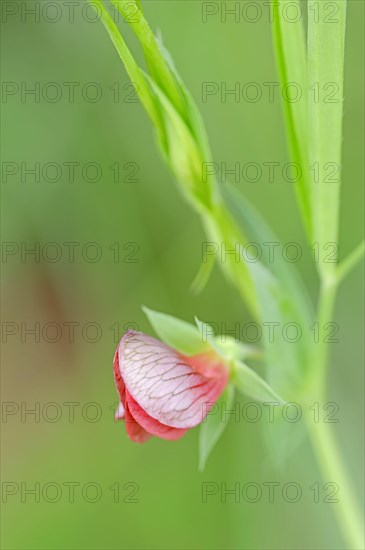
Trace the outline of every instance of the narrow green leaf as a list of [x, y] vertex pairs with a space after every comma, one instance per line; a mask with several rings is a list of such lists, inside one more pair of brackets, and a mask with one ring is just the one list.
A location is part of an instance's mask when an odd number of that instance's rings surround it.
[[202, 180], [202, 167], [204, 160], [200, 149], [197, 145], [195, 137], [191, 132], [189, 127], [169, 99], [157, 85], [152, 78], [147, 77], [150, 85], [161, 104], [168, 147], [166, 158], [167, 163], [174, 174], [177, 180], [181, 183], [181, 187], [185, 195], [195, 208], [204, 214], [206, 210], [211, 208], [213, 202], [214, 188], [212, 180], [208, 178], [204, 183]]
[[191, 95], [184, 84], [176, 68], [171, 55], [164, 45], [161, 37], [155, 36], [144, 16], [142, 6], [138, 0], [134, 0], [139, 10], [138, 17], [128, 18], [133, 0], [111, 0], [118, 10], [126, 19], [135, 33], [141, 44], [146, 58], [151, 76], [155, 82], [168, 98], [195, 136], [197, 136], [204, 155], [205, 161], [209, 161], [211, 156], [209, 143], [204, 124], [199, 111]]
[[145, 307], [142, 307], [151, 325], [159, 338], [166, 344], [183, 354], [189, 356], [204, 352], [208, 347], [208, 345], [202, 341], [201, 333], [199, 331], [196, 326], [174, 317], [163, 313], [157, 312]]
[[[153, 66], [149, 76], [138, 67], [112, 19], [101, 0], [96, 0], [96, 5], [100, 7], [103, 21], [131, 78], [135, 82], [142, 102], [150, 116], [158, 133], [162, 153], [166, 162], [180, 183], [184, 194], [201, 217], [208, 236], [219, 247], [224, 245], [228, 251], [234, 248], [238, 241], [243, 241], [243, 237], [224, 207], [214, 176], [202, 179], [202, 164], [210, 160], [210, 149], [204, 126], [196, 105], [177, 74], [170, 57], [159, 41], [154, 38], [141, 12], [137, 7], [139, 17], [134, 21], [127, 19], [144, 47], [145, 53]], [[257, 316], [257, 301], [247, 265], [243, 262], [238, 263], [230, 256], [227, 261], [223, 260], [221, 266], [228, 279], [235, 285], [255, 316]], [[117, 0], [123, 14], [127, 6], [125, 0]], [[175, 88], [183, 99], [183, 108], [176, 97]]]
[[[131, 79], [136, 86], [141, 100], [152, 120], [158, 132], [160, 143], [165, 159], [181, 185], [186, 197], [193, 202], [193, 206], [201, 208], [209, 208], [212, 204], [215, 192], [214, 178], [208, 178], [204, 183], [201, 176], [203, 162], [207, 160], [204, 156], [207, 146], [207, 142], [204, 138], [201, 122], [195, 110], [190, 118], [190, 112], [193, 108], [193, 103], [187, 91], [183, 91], [182, 81], [178, 81], [163, 54], [159, 50], [158, 44], [142, 13], [138, 12], [138, 18], [130, 17], [130, 1], [114, 0], [114, 4], [127, 20], [139, 38], [150, 63], [151, 75], [147, 75], [139, 68], [113, 20], [101, 0], [97, 0], [94, 4], [99, 7], [102, 15], [102, 21], [108, 32], [122, 60]], [[202, 140], [202, 146], [197, 142], [194, 132], [194, 123], [198, 125], [198, 134]], [[190, 104], [186, 105], [185, 96]]]
[[[233, 214], [240, 224], [249, 241], [258, 245], [262, 255], [261, 262], [252, 262], [248, 263], [259, 305], [259, 316], [262, 332], [268, 374], [268, 378], [272, 386], [288, 398], [299, 387], [311, 367], [310, 356], [311, 345], [310, 338], [310, 327], [314, 321], [314, 315], [306, 290], [293, 265], [285, 261], [281, 253], [277, 253], [280, 248], [280, 241], [259, 214], [233, 186], [226, 184], [222, 190], [223, 195]], [[295, 337], [296, 330], [298, 334], [298, 342], [293, 342], [289, 339]], [[270, 245], [277, 245], [273, 256], [270, 250]]]
[[298, 311], [283, 285], [264, 265], [256, 263], [250, 265], [252, 274], [256, 287], [261, 311], [260, 323], [265, 352], [265, 360], [267, 367], [267, 374], [269, 382], [281, 395], [288, 399], [292, 397], [300, 390], [306, 377], [311, 371], [311, 364], [310, 360], [312, 347], [310, 341], [310, 326], [304, 322], [302, 312]]
[[253, 399], [264, 402], [281, 404], [286, 402], [272, 389], [268, 383], [264, 380], [254, 371], [242, 362], [240, 361], [235, 361], [233, 374], [231, 380], [234, 385], [240, 392]]
[[[156, 83], [171, 101], [178, 112], [185, 118], [186, 109], [186, 105], [182, 94], [174, 76], [166, 62], [165, 58], [161, 52], [155, 36], [144, 16], [141, 3], [134, 0], [112, 0], [112, 3], [123, 16], [135, 33], [141, 44], [147, 61], [148, 67], [152, 77]], [[130, 16], [131, 10], [131, 6], [135, 3], [139, 13], [132, 17]]]
[[146, 110], [152, 119], [156, 127], [160, 129], [159, 109], [154, 96], [142, 70], [137, 65], [129, 49], [121, 35], [116, 24], [115, 23], [101, 0], [95, 0], [90, 4], [93, 6], [99, 8], [101, 15], [101, 20], [105, 27], [133, 83], [137, 88], [139, 96]]
[[203, 471], [209, 456], [222, 434], [226, 427], [227, 423], [222, 421], [222, 405], [225, 405], [226, 410], [230, 409], [233, 403], [234, 393], [234, 385], [228, 385], [218, 401], [213, 407], [213, 408], [201, 425], [199, 437], [199, 470]]
[[[201, 149], [205, 162], [211, 162], [212, 156], [209, 141], [205, 126], [203, 119], [194, 99], [182, 79], [178, 72], [172, 57], [170, 53], [163, 43], [161, 35], [156, 38], [159, 48], [176, 80], [177, 85], [179, 86], [181, 95], [184, 97], [185, 103], [187, 110], [187, 123], [194, 134]], [[214, 176], [210, 176], [215, 181]]]
[[[290, 96], [284, 98], [283, 105], [287, 131], [289, 149], [292, 161], [299, 164], [302, 170], [302, 176], [296, 184], [297, 199], [309, 242], [312, 235], [312, 215], [311, 210], [308, 147], [308, 117], [307, 94], [307, 61], [304, 29], [301, 16], [296, 22], [287, 16], [290, 10], [300, 14], [302, 7], [299, 0], [273, 0], [274, 39], [277, 67], [284, 94]], [[294, 101], [295, 97], [298, 93], [298, 100]]]
[[[131, 0], [112, 0], [113, 4], [125, 18], [135, 33], [141, 44], [149, 67], [150, 75], [155, 84], [174, 107], [185, 123], [194, 137], [196, 142], [196, 147], [200, 149], [201, 158], [206, 162], [210, 161], [211, 156], [209, 142], [204, 125], [199, 111], [191, 95], [184, 84], [176, 68], [171, 55], [164, 45], [161, 37], [156, 37], [150, 27], [144, 16], [141, 4], [138, 3], [139, 12], [137, 17], [129, 18]], [[214, 180], [213, 176], [208, 179]]]
[[[346, 10], [347, 0], [334, 0], [332, 4], [337, 9], [336, 16], [330, 23], [324, 15], [328, 12], [323, 11], [323, 3], [309, 0], [308, 5], [309, 14], [308, 23], [308, 72], [309, 94], [309, 147], [310, 165], [316, 168], [311, 171], [311, 192], [313, 219], [313, 240], [318, 243], [322, 258], [327, 243], [338, 243], [342, 133], [344, 77], [344, 65]], [[333, 275], [337, 264], [321, 261], [317, 265], [322, 278]], [[319, 4], [319, 16], [317, 20], [313, 15]], [[334, 177], [328, 177], [328, 173], [333, 173]]]
[[224, 199], [233, 215], [246, 237], [246, 241], [251, 242], [257, 245], [262, 253], [262, 261], [269, 270], [275, 275], [295, 304], [296, 309], [302, 313], [303, 321], [307, 324], [313, 323], [313, 309], [305, 287], [294, 265], [285, 261], [280, 251], [281, 244], [277, 236], [257, 210], [249, 202], [242, 193], [235, 189], [232, 184], [226, 183], [221, 190]]

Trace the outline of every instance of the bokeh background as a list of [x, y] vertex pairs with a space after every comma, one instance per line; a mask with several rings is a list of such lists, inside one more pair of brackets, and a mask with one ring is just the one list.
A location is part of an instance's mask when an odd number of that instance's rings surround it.
[[[2, 418], [2, 546], [7, 549], [143, 549], [344, 548], [333, 513], [334, 504], [316, 503], [308, 487], [322, 480], [306, 439], [281, 471], [272, 466], [262, 435], [262, 423], [230, 422], [204, 473], [198, 473], [198, 429], [192, 431], [176, 444], [154, 439], [142, 447], [129, 442], [123, 425], [113, 422], [113, 409], [117, 398], [112, 375], [112, 358], [118, 337], [132, 324], [147, 332], [152, 331], [140, 308], [144, 305], [192, 321], [194, 314], [204, 320], [231, 325], [250, 321], [249, 313], [216, 267], [207, 289], [198, 297], [188, 291], [201, 261], [201, 248], [204, 236], [199, 220], [182, 198], [155, 147], [151, 125], [139, 103], [126, 100], [131, 91], [126, 74], [101, 23], [92, 23], [83, 14], [84, 2], [75, 2], [75, 19], [71, 23], [63, 1], [61, 19], [53, 23], [54, 7], [37, 21], [29, 14], [22, 19], [20, 11], [2, 18], [2, 79], [7, 85], [2, 101], [2, 163], [7, 163], [2, 181], [2, 238], [10, 255], [3, 254], [3, 330], [2, 397], [7, 413]], [[288, 162], [280, 98], [269, 104], [265, 95], [258, 103], [220, 101], [219, 94], [202, 103], [202, 82], [228, 83], [277, 82], [270, 25], [266, 14], [255, 24], [229, 17], [223, 24], [219, 15], [202, 22], [202, 1], [144, 1], [152, 27], [159, 28], [187, 85], [202, 110], [217, 163]], [[329, 400], [340, 404], [339, 423], [333, 425], [360, 501], [363, 483], [363, 292], [361, 267], [341, 287], [335, 318], [340, 328], [338, 344], [333, 344], [330, 369]], [[361, 240], [363, 224], [363, 14], [364, 2], [349, 0], [346, 64], [343, 191], [342, 198], [340, 254], [341, 258]], [[240, 182], [238, 186], [270, 222], [283, 242], [305, 242], [291, 184], [278, 177], [271, 185], [264, 177], [258, 183]], [[219, 493], [202, 503], [202, 483], [237, 484], [273, 482], [300, 484], [304, 494], [298, 503], [287, 503], [279, 494], [271, 504], [265, 492], [256, 504], [229, 496], [224, 504]], [[29, 169], [38, 162], [41, 167], [50, 162], [63, 166], [62, 176], [55, 182], [51, 167], [47, 177], [21, 176], [21, 162]], [[308, 249], [297, 266], [315, 301], [318, 285]], [[99, 181], [92, 182], [82, 177], [81, 168], [92, 161], [103, 170]], [[88, 83], [98, 83], [101, 98], [93, 103], [80, 93]], [[62, 98], [52, 103], [41, 94], [52, 95], [51, 82], [62, 88]], [[95, 503], [92, 485], [85, 500], [81, 490], [92, 481], [103, 491]], [[40, 246], [40, 257], [22, 256], [17, 248]], [[26, 1], [1, 3], [30, 8], [52, 3]], [[20, 91], [40, 85], [40, 101]], [[53, 485], [44, 498], [42, 491], [49, 482], [63, 488], [59, 501]], [[66, 83], [77, 83], [74, 102], [69, 102]], [[65, 163], [76, 162], [74, 182], [70, 182]], [[74, 502], [69, 502], [67, 482], [76, 482]], [[40, 483], [40, 501], [25, 491]], [[66, 243], [75, 242], [75, 260], [70, 262]], [[48, 243], [55, 243], [63, 252], [57, 261], [50, 261], [56, 249]], [[120, 180], [115, 182], [111, 165], [120, 164]], [[39, 341], [25, 330], [39, 325]], [[95, 242], [102, 257], [92, 263], [96, 248], [86, 244]], [[73, 423], [69, 416], [69, 402], [76, 403]], [[5, 483], [13, 482], [14, 495], [7, 496]], [[57, 342], [51, 343], [57, 327], [63, 328]], [[121, 488], [117, 503], [110, 486]], [[74, 342], [68, 337], [70, 323], [74, 323]], [[5, 175], [12, 165], [19, 170], [15, 175]], [[25, 412], [39, 406], [39, 417]], [[119, 25], [135, 45], [125, 23]], [[137, 166], [133, 181], [123, 181]], [[116, 242], [120, 249], [120, 261], [115, 261]], [[117, 88], [121, 94], [118, 102], [112, 95]], [[92, 85], [83, 93], [93, 95]]]

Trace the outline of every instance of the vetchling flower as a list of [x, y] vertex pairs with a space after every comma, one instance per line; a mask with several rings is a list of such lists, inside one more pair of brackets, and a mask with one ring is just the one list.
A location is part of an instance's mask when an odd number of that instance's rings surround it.
[[124, 419], [128, 436], [135, 442], [142, 443], [154, 436], [169, 440], [176, 440], [182, 437], [187, 430], [201, 423], [220, 396], [228, 383], [229, 375], [229, 367], [222, 357], [212, 349], [190, 356], [183, 355], [171, 347], [150, 336], [140, 332], [128, 331], [121, 339], [114, 357], [114, 375], [120, 401], [116, 414], [117, 419]]

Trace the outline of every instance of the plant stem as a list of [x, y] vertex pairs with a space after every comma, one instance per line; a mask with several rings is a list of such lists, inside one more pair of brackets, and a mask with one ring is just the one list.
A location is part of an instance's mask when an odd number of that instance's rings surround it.
[[[361, 516], [350, 481], [340, 455], [340, 450], [332, 432], [330, 424], [321, 421], [313, 423], [313, 418], [307, 415], [307, 427], [310, 439], [324, 480], [334, 482], [339, 486], [339, 500], [335, 507], [339, 527], [350, 550], [364, 549], [363, 528]], [[326, 393], [325, 385], [329, 351], [328, 345], [325, 341], [325, 326], [332, 318], [338, 282], [334, 279], [323, 282], [320, 294], [318, 316], [320, 338], [314, 359], [315, 390], [314, 394], [319, 402], [324, 402]]]
[[332, 431], [329, 424], [322, 421], [314, 422], [312, 417], [306, 421], [311, 442], [324, 479], [336, 483], [339, 488], [339, 496], [338, 503], [335, 504], [334, 509], [337, 516], [338, 524], [344, 538], [347, 542], [349, 550], [363, 550], [364, 544], [362, 520], [346, 469], [340, 457], [340, 452]]

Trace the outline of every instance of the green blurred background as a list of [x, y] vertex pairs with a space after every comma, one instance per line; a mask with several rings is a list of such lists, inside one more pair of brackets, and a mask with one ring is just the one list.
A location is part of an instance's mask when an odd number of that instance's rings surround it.
[[[22, 21], [20, 12], [2, 18], [2, 81], [22, 88], [54, 82], [64, 90], [61, 99], [53, 103], [19, 93], [2, 96], [3, 163], [41, 163], [98, 163], [103, 172], [99, 182], [84, 181], [79, 166], [72, 184], [65, 168], [59, 180], [53, 183], [41, 176], [39, 183], [30, 175], [22, 182], [20, 173], [2, 178], [2, 240], [12, 246], [58, 243], [63, 256], [54, 263], [27, 255], [23, 262], [20, 253], [3, 257], [3, 323], [16, 323], [16, 334], [3, 338], [2, 401], [15, 403], [19, 411], [2, 419], [2, 482], [16, 482], [17, 493], [6, 498], [3, 485], [2, 547], [12, 549], [87, 549], [343, 548], [343, 543], [333, 515], [333, 504], [315, 503], [308, 487], [321, 480], [310, 446], [305, 440], [281, 472], [272, 467], [262, 435], [261, 423], [230, 422], [204, 473], [198, 473], [198, 430], [193, 430], [175, 444], [155, 439], [140, 447], [127, 439], [124, 426], [113, 421], [113, 408], [117, 398], [112, 375], [112, 359], [117, 340], [116, 323], [120, 336], [131, 322], [147, 333], [152, 331], [140, 308], [142, 304], [190, 321], [195, 315], [204, 320], [231, 325], [250, 321], [249, 313], [216, 267], [207, 289], [197, 298], [188, 289], [200, 264], [202, 243], [205, 239], [199, 220], [182, 198], [158, 154], [150, 124], [140, 104], [126, 102], [128, 78], [101, 23], [90, 23], [82, 17], [83, 2], [75, 2], [75, 21], [70, 23], [63, 1], [62, 18], [51, 24], [52, 8], [38, 23], [30, 14]], [[228, 83], [277, 82], [270, 26], [267, 15], [255, 24], [230, 18], [223, 24], [218, 14], [203, 24], [201, 1], [148, 1], [144, 5], [152, 26], [160, 29], [180, 72], [204, 114], [216, 162], [288, 162], [280, 101], [221, 102], [218, 95], [201, 102], [202, 82]], [[363, 293], [361, 268], [357, 268], [341, 288], [335, 318], [340, 328], [338, 344], [333, 345], [328, 400], [340, 403], [339, 423], [333, 425], [361, 500], [363, 453]], [[343, 191], [340, 254], [341, 258], [361, 240], [363, 223], [363, 1], [349, 0], [346, 66]], [[272, 185], [263, 178], [260, 182], [238, 185], [270, 222], [284, 242], [305, 242], [291, 185], [278, 177]], [[230, 497], [223, 503], [219, 493], [202, 503], [202, 482], [236, 484], [274, 482], [298, 482], [304, 493], [298, 503], [286, 503], [280, 495], [270, 504], [266, 492], [256, 504]], [[61, 339], [54, 344], [24, 333], [37, 322], [41, 328], [51, 322], [63, 327]], [[52, 402], [57, 403], [62, 417], [55, 422], [20, 413], [23, 409]], [[59, 502], [48, 502], [55, 494], [50, 487], [48, 498], [22, 497], [37, 481], [42, 489], [50, 481], [64, 488]], [[318, 284], [308, 250], [297, 265], [315, 300]], [[81, 488], [92, 481], [103, 491], [99, 501], [91, 503], [82, 498]], [[82, 98], [81, 89], [92, 81], [102, 89], [101, 99], [93, 103]], [[99, 261], [90, 262], [81, 253], [84, 244], [95, 241], [103, 253]], [[137, 163], [136, 182], [121, 181], [131, 170], [126, 163]], [[78, 82], [73, 103], [69, 102], [65, 82]], [[64, 482], [76, 482], [74, 503], [70, 503]], [[48, 2], [1, 2], [19, 7], [44, 6]], [[66, 402], [78, 402], [74, 422], [70, 422]], [[68, 260], [66, 242], [76, 242], [74, 263]], [[133, 489], [130, 482], [138, 485], [137, 502], [124, 502]], [[74, 343], [69, 341], [66, 323], [76, 322]], [[123, 261], [114, 262], [112, 246], [118, 241]], [[110, 165], [120, 162], [120, 181], [116, 183]], [[83, 406], [97, 402], [101, 419], [90, 423], [96, 409]], [[120, 483], [120, 498], [117, 504], [110, 486]], [[112, 100], [116, 82], [120, 88], [120, 102]], [[135, 247], [137, 263], [124, 261]], [[90, 323], [97, 324], [100, 337], [93, 343], [95, 333]], [[89, 326], [86, 339], [81, 332], [84, 326]], [[119, 23], [129, 38], [127, 24]], [[58, 411], [48, 408], [50, 418]]]

